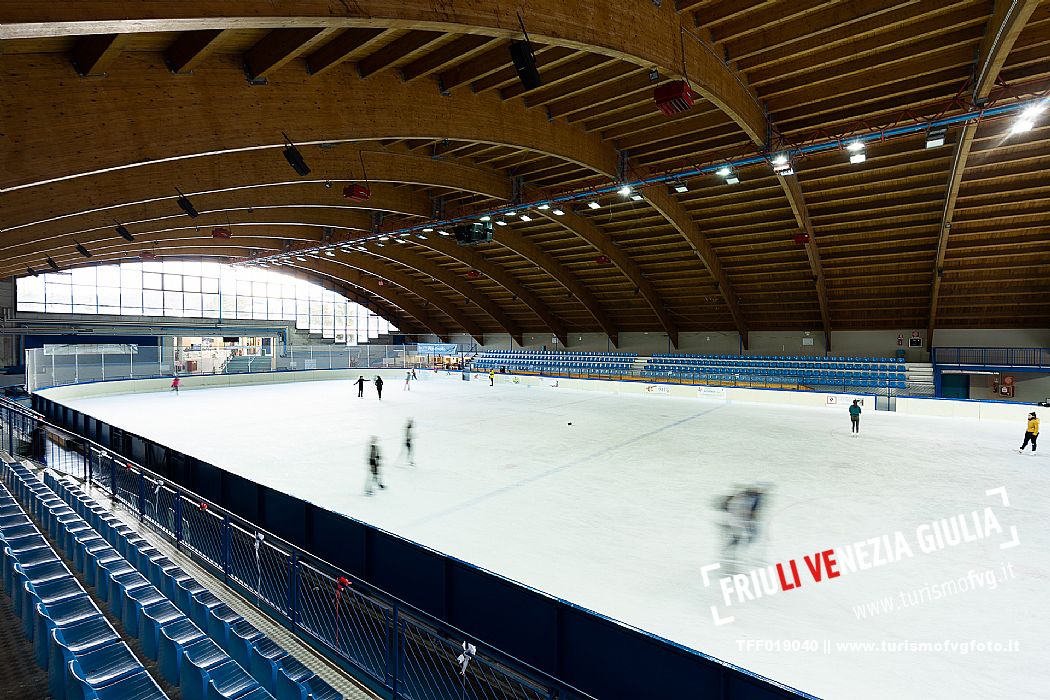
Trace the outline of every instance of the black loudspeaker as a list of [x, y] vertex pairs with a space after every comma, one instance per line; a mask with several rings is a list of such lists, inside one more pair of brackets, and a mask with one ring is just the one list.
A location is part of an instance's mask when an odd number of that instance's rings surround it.
[[526, 90], [532, 90], [542, 86], [542, 80], [536, 65], [535, 56], [530, 43], [526, 41], [514, 40], [510, 45], [510, 54], [520, 81]]

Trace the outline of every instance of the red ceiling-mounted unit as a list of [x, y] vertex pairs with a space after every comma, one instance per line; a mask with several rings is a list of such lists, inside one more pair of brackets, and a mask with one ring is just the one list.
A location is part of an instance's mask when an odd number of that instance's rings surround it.
[[366, 186], [358, 184], [352, 184], [345, 187], [343, 191], [344, 198], [354, 201], [366, 201], [371, 197], [370, 188]]
[[213, 228], [211, 234], [213, 238], [218, 239], [232, 239], [232, 233], [229, 228], [223, 227], [217, 227]]
[[472, 269], [467, 273], [467, 277], [471, 279], [475, 279], [480, 278], [481, 274], [478, 270], [474, 269]]
[[693, 93], [686, 81], [674, 81], [655, 88], [654, 93], [654, 100], [658, 108], [666, 115], [671, 115], [687, 111], [693, 106]]
[[810, 238], [809, 234], [805, 233], [799, 233], [794, 236], [794, 242], [799, 245], [805, 245], [810, 242]]
[[610, 258], [605, 255], [600, 255], [595, 258], [595, 262], [600, 265], [604, 265], [610, 263]]
[[158, 256], [155, 253], [146, 251], [147, 252], [141, 252], [139, 256], [141, 260], [150, 261], [156, 260]]

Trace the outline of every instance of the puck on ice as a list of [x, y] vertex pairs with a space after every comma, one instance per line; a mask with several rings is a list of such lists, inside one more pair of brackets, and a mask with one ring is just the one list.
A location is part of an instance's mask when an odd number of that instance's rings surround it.
[[566, 424], [570, 426], [573, 424], [570, 422], [569, 422]]

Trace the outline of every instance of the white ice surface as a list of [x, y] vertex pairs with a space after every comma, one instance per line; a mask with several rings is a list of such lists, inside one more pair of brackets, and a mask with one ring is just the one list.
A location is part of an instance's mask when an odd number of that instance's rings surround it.
[[[339, 511], [824, 698], [1050, 698], [1048, 493], [1050, 466], [1046, 455], [1017, 454], [1023, 426], [941, 418], [920, 418], [865, 410], [860, 438], [851, 438], [845, 409], [790, 408], [643, 395], [622, 395], [458, 381], [429, 375], [409, 392], [389, 381], [381, 403], [369, 385], [362, 400], [350, 382], [312, 382], [68, 400], [72, 407], [328, 509]], [[720, 591], [702, 586], [700, 567], [719, 561], [720, 537], [713, 501], [733, 485], [757, 479], [776, 484], [766, 520], [767, 543], [751, 555], [765, 564], [798, 558], [803, 587], [725, 609]], [[905, 531], [915, 557], [816, 584], [807, 578], [801, 556], [898, 531]], [[930, 554], [917, 551], [916, 526], [991, 506], [1007, 533]], [[995, 590], [978, 589], [859, 620], [853, 607], [993, 569], [1001, 580]], [[1019, 649], [999, 652], [840, 650], [835, 642], [971, 642], [1016, 643]], [[365, 444], [374, 433], [384, 449], [386, 490], [371, 498], [363, 497]], [[394, 464], [407, 417], [416, 423], [416, 469]], [[816, 639], [818, 651], [777, 651], [775, 643]], [[717, 604], [735, 623], [715, 626], [710, 607]], [[1020, 545], [1000, 550], [1011, 524], [1018, 528]], [[740, 640], [771, 640], [768, 650], [746, 649]], [[984, 492], [1006, 486], [1010, 507]]]

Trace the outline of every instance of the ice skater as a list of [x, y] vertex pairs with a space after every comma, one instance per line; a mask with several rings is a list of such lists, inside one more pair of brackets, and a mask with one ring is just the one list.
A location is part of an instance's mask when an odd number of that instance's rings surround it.
[[418, 378], [415, 368], [412, 368], [411, 373], [411, 379], [413, 380], [417, 380]]
[[490, 379], [490, 386], [494, 386], [494, 382], [495, 374], [494, 370], [490, 370], [488, 374], [488, 378]]
[[412, 380], [411, 371], [406, 373], [405, 381], [403, 387], [403, 391], [406, 390], [410, 391], [411, 389], [410, 384], [411, 378]]
[[728, 570], [741, 565], [744, 548], [751, 548], [760, 541], [760, 519], [769, 489], [766, 483], [759, 483], [733, 492], [721, 499], [717, 508], [725, 513], [722, 523], [724, 542], [722, 557]]
[[362, 374], [356, 382], [358, 389], [358, 397], [363, 399], [365, 380]]
[[1037, 448], [1037, 439], [1039, 432], [1039, 421], [1035, 412], [1029, 412], [1028, 419], [1023, 444], [1019, 449], [1019, 453], [1023, 454], [1025, 448], [1030, 442], [1032, 446], [1032, 452], [1035, 453]]
[[859, 423], [862, 410], [858, 400], [854, 400], [852, 404], [849, 408], [849, 413], [851, 421], [852, 433], [855, 435], [859, 435]]
[[382, 483], [380, 475], [381, 461], [381, 454], [378, 445], [377, 439], [374, 435], [370, 441], [367, 458], [369, 471], [366, 481], [365, 490], [365, 495], [370, 497], [373, 493], [373, 485], [377, 485], [379, 489], [385, 489], [385, 485]]
[[383, 380], [381, 376], [376, 376], [374, 382], [376, 387], [379, 400], [382, 398]]
[[413, 421], [410, 417], [406, 423], [404, 437], [404, 445], [402, 454], [406, 456], [408, 466], [414, 467], [413, 442]]
[[172, 391], [178, 394], [180, 389], [181, 381], [180, 377], [176, 376], [172, 379], [171, 387], [171, 391]]

